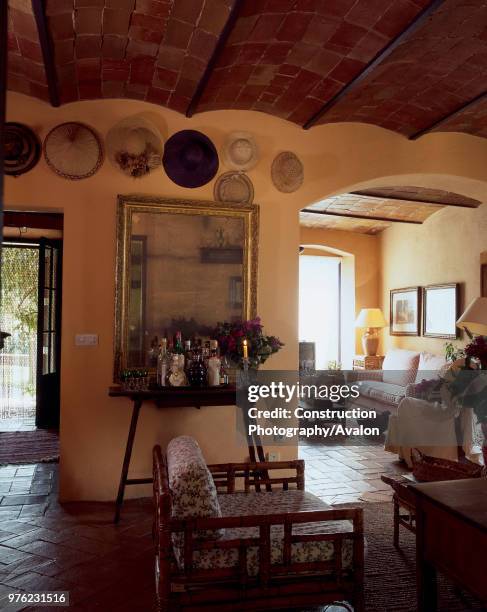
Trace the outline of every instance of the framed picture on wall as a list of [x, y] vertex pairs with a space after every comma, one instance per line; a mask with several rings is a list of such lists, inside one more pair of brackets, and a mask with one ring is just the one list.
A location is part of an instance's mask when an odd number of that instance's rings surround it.
[[456, 324], [459, 314], [459, 283], [450, 283], [446, 284], [430, 285], [423, 288], [423, 336], [428, 337], [451, 339], [456, 339], [458, 332]]
[[420, 333], [420, 320], [421, 292], [419, 287], [410, 287], [406, 288], [395, 289], [390, 291], [390, 335], [397, 336], [418, 336]]

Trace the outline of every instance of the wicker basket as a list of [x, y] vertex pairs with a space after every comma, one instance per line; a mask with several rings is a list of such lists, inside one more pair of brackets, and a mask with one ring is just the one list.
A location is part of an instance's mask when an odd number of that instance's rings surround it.
[[417, 449], [413, 449], [411, 454], [413, 465], [413, 474], [417, 481], [422, 482], [431, 482], [435, 481], [464, 479], [481, 477], [483, 474], [483, 467], [467, 460], [461, 463], [445, 459], [438, 458], [425, 455]]

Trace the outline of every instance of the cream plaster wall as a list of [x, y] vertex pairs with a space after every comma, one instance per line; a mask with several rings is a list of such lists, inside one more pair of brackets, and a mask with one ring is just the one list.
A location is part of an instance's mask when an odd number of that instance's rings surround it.
[[[480, 275], [481, 253], [487, 250], [487, 205], [483, 204], [479, 209], [472, 210], [449, 207], [440, 211], [432, 216], [422, 225], [415, 226], [398, 224], [381, 234], [382, 258], [382, 304], [387, 317], [389, 316], [389, 290], [395, 288], [451, 282], [461, 282], [461, 297], [460, 308], [464, 309], [469, 302], [480, 295]], [[383, 336], [384, 348], [395, 347], [423, 350], [443, 354], [446, 340], [421, 337], [394, 337], [385, 332]], [[465, 336], [457, 341], [459, 345], [465, 342]]]
[[[166, 136], [182, 129], [198, 129], [206, 133], [220, 149], [228, 131], [245, 129], [255, 134], [261, 153], [261, 162], [249, 173], [255, 187], [255, 200], [260, 206], [260, 239], [258, 309], [269, 331], [281, 337], [287, 347], [268, 363], [271, 368], [293, 369], [297, 361], [297, 300], [299, 227], [298, 211], [316, 200], [350, 188], [378, 184], [422, 184], [449, 189], [461, 182], [462, 192], [476, 198], [483, 192], [487, 153], [487, 141], [462, 135], [438, 134], [411, 143], [397, 135], [372, 126], [354, 124], [322, 126], [308, 130], [256, 112], [226, 111], [198, 114], [191, 119], [143, 102], [110, 100], [81, 102], [55, 109], [46, 104], [19, 94], [8, 94], [8, 120], [25, 122], [43, 138], [53, 126], [65, 121], [85, 121], [103, 134], [119, 119], [138, 112], [149, 112]], [[72, 183], [54, 175], [42, 160], [34, 170], [19, 179], [7, 177], [5, 199], [7, 209], [58, 211], [64, 212], [64, 258], [61, 417], [61, 499], [111, 499], [115, 497], [130, 415], [128, 401], [107, 398], [107, 390], [112, 380], [116, 194], [137, 193], [172, 197], [212, 199], [213, 182], [197, 190], [182, 189], [172, 183], [161, 170], [138, 182], [121, 175], [107, 161], [94, 177]], [[148, 475], [151, 468], [151, 447], [156, 440], [164, 445], [175, 433], [191, 433], [198, 438], [209, 461], [241, 460], [247, 452], [234, 440], [235, 410], [230, 408], [167, 410], [162, 413], [147, 405], [141, 417], [131, 468], [133, 477]], [[305, 163], [305, 184], [294, 194], [278, 193], [269, 179], [271, 161], [277, 152], [287, 149], [295, 151]], [[87, 348], [74, 347], [75, 333], [99, 333], [99, 346]], [[149, 493], [149, 488], [130, 487], [128, 493], [133, 496]], [[283, 457], [295, 454], [293, 447], [281, 451]]]

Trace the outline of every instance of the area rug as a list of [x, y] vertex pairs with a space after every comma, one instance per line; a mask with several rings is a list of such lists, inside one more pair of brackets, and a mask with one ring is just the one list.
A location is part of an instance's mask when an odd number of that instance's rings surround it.
[[[393, 547], [393, 503], [370, 503], [361, 504], [364, 509], [364, 526], [367, 545], [365, 564], [365, 595], [367, 612], [409, 612], [416, 609], [415, 535], [400, 527], [400, 551]], [[481, 611], [485, 612], [485, 608], [468, 595], [456, 589], [439, 575], [439, 591], [438, 610], [452, 612]], [[468, 557], [469, 551], [465, 549], [465, 556]]]
[[28, 464], [44, 462], [54, 462], [59, 460], [59, 437], [58, 432], [49, 430], [39, 430], [34, 431], [16, 432], [0, 432], [0, 465], [15, 464]]

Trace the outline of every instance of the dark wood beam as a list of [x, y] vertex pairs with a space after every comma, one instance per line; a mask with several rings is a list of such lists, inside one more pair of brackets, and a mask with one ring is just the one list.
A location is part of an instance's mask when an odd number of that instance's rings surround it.
[[204, 92], [219, 58], [237, 21], [240, 11], [244, 4], [244, 0], [235, 0], [229, 14], [228, 18], [221, 32], [212, 55], [198, 84], [194, 94], [187, 108], [186, 113], [186, 117], [192, 117], [196, 110], [200, 100]]
[[377, 216], [358, 214], [353, 213], [349, 214], [341, 212], [332, 211], [324, 210], [326, 211], [321, 211], [310, 209], [305, 208], [300, 211], [304, 213], [309, 213], [318, 215], [329, 216], [333, 216], [345, 218], [360, 219], [372, 221], [378, 221], [396, 223], [418, 224], [422, 224], [424, 222], [414, 220], [406, 219], [392, 218]]
[[63, 214], [59, 213], [45, 213], [26, 211], [5, 211], [4, 216], [4, 227], [12, 227], [14, 228], [25, 227], [33, 229], [40, 229], [63, 230]]
[[333, 107], [348, 94], [359, 86], [371, 73], [376, 68], [400, 45], [412, 34], [422, 26], [433, 12], [441, 6], [445, 0], [433, 0], [430, 4], [426, 6], [402, 32], [385, 47], [380, 51], [376, 55], [365, 67], [362, 72], [355, 77], [347, 84], [334, 96], [328, 101], [309, 119], [304, 123], [303, 128], [308, 129], [316, 123]]
[[3, 214], [4, 182], [4, 157], [5, 131], [4, 129], [6, 117], [6, 102], [7, 80], [8, 29], [8, 5], [6, 1], [0, 3], [0, 243], [1, 245]]
[[350, 194], [366, 198], [369, 198], [373, 200], [384, 200], [401, 201], [409, 203], [415, 203], [433, 206], [446, 206], [476, 209], [482, 203], [478, 201], [478, 206], [460, 203], [437, 202], [421, 199], [407, 198], [388, 194], [380, 195], [380, 192], [376, 193], [372, 195], [366, 192], [360, 191], [355, 191]]
[[440, 127], [452, 119], [457, 117], [467, 110], [483, 101], [487, 100], [487, 91], [484, 91], [473, 99], [461, 105], [451, 112], [445, 115], [433, 123], [409, 136], [409, 140], [415, 140], [426, 134], [427, 134]]
[[37, 27], [46, 76], [50, 101], [52, 106], [57, 107], [60, 105], [56, 70], [53, 51], [50, 37], [48, 27], [44, 4], [44, 0], [32, 0], [32, 8]]

